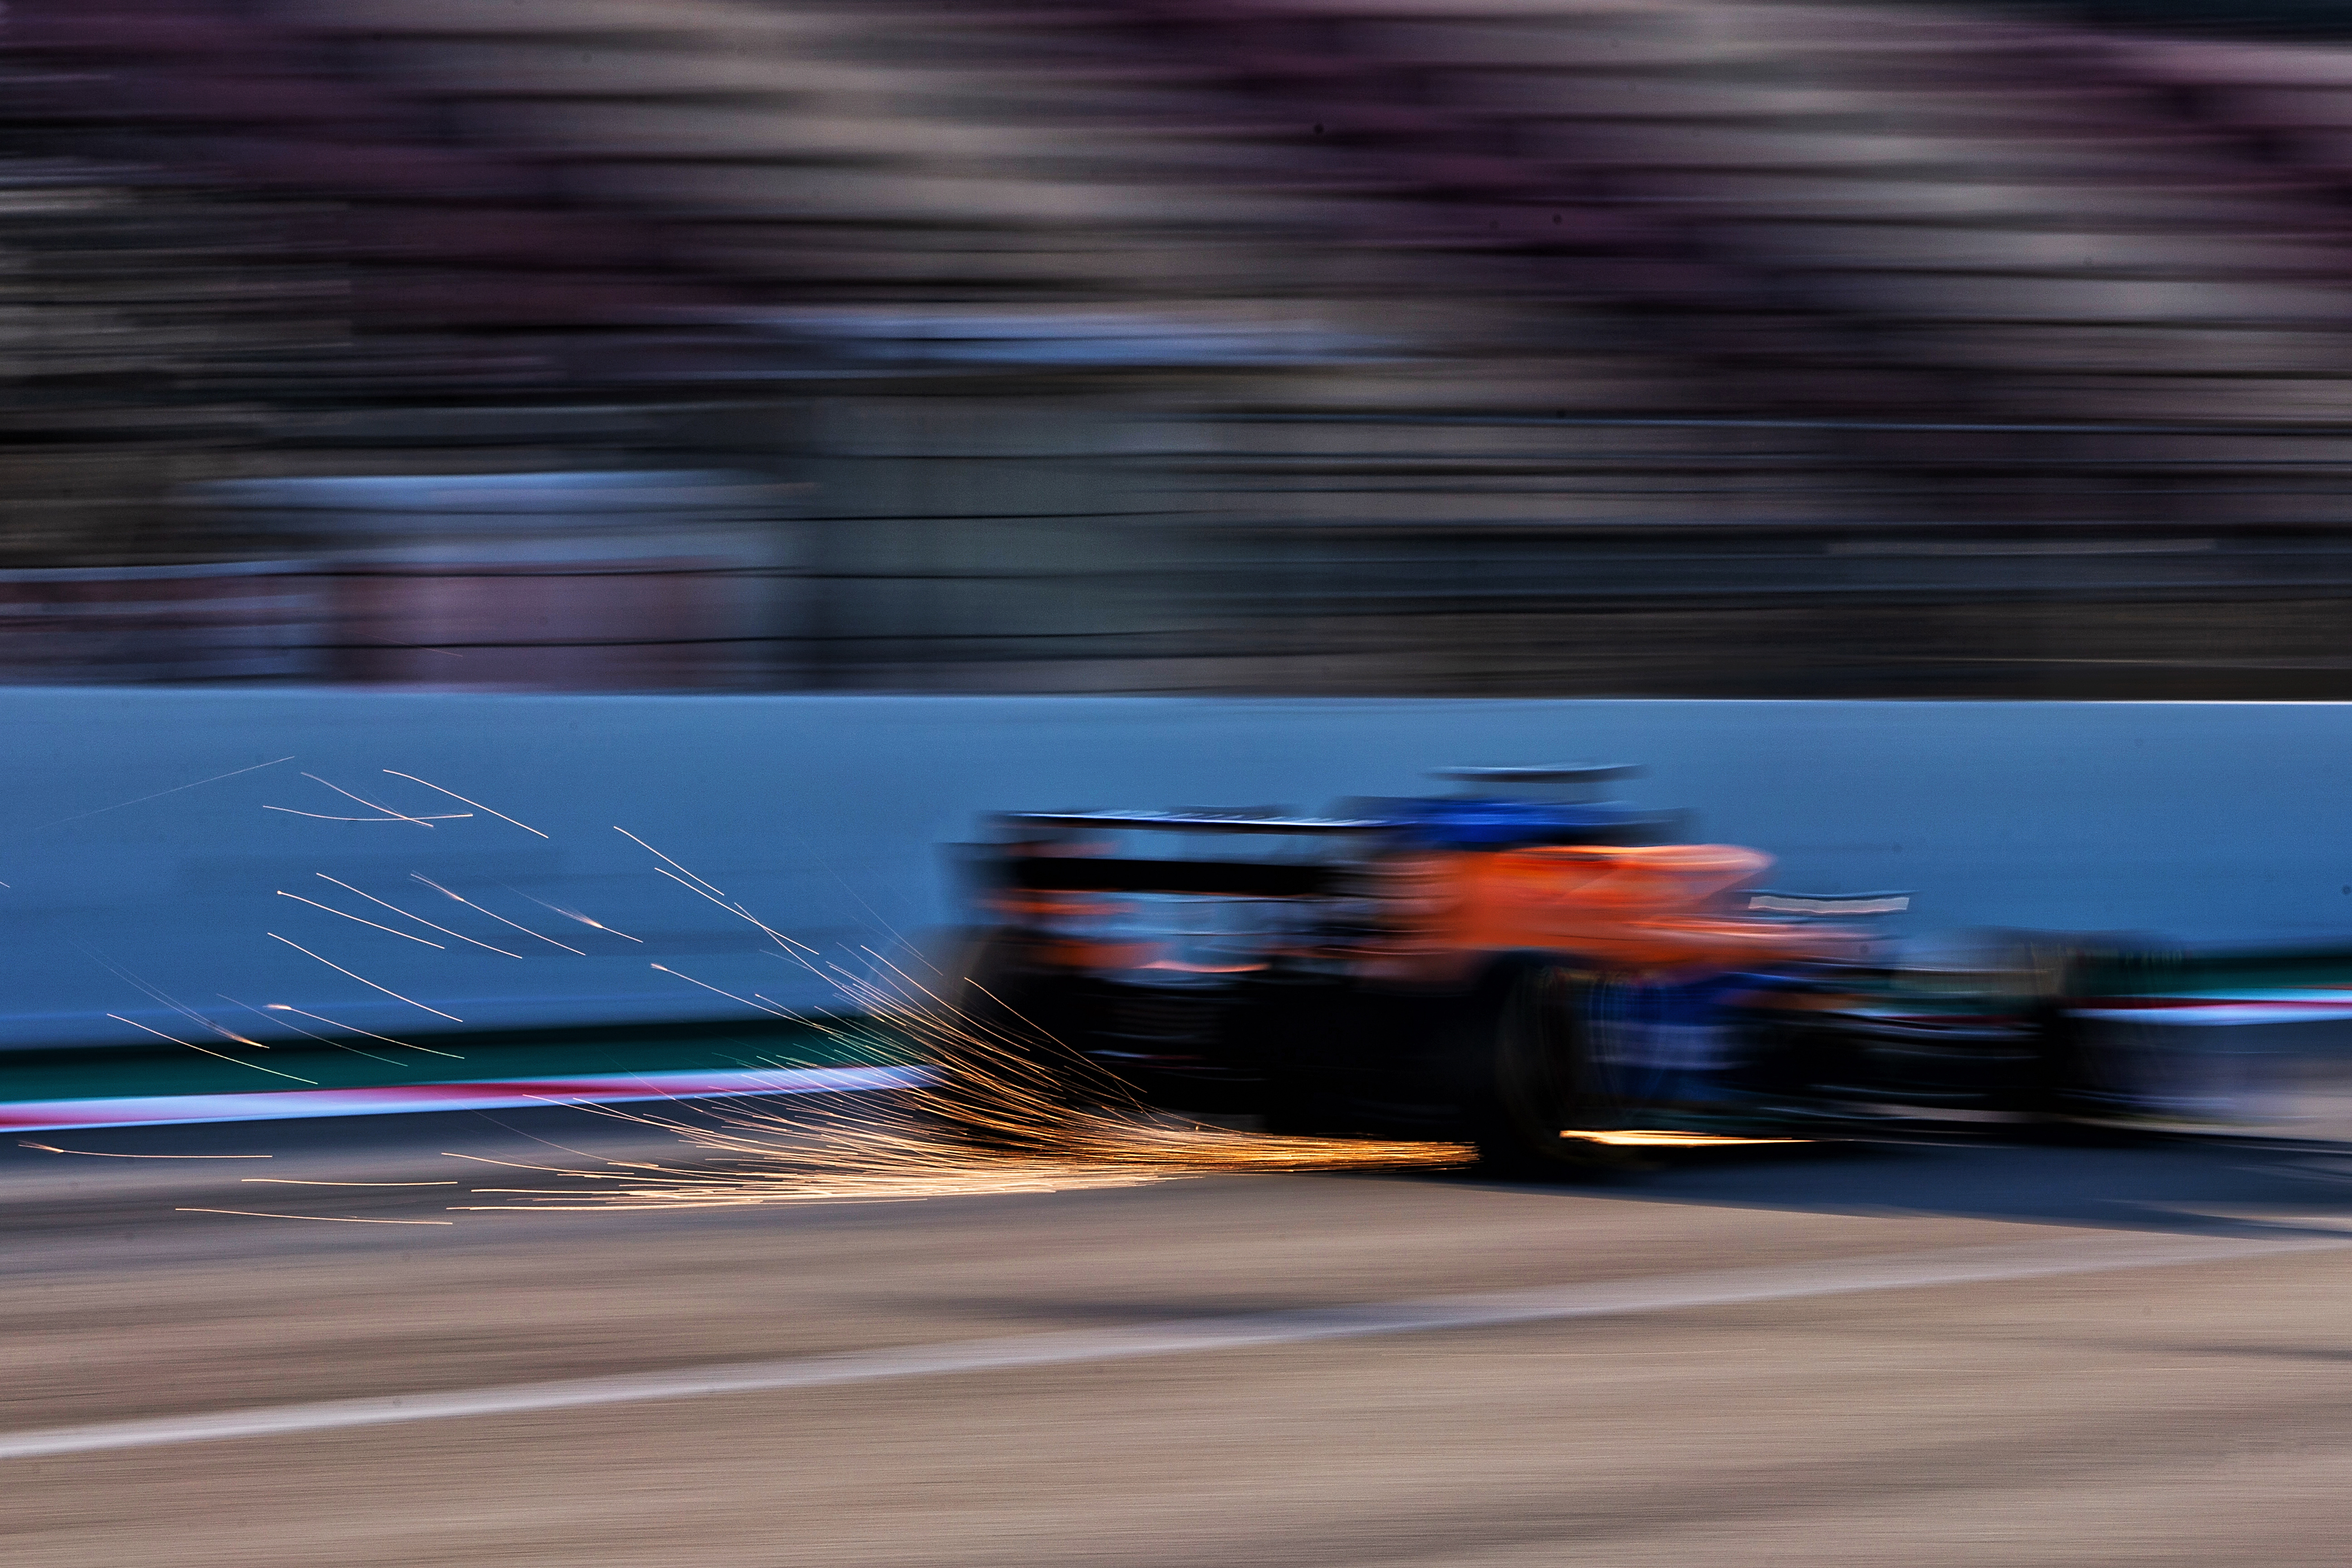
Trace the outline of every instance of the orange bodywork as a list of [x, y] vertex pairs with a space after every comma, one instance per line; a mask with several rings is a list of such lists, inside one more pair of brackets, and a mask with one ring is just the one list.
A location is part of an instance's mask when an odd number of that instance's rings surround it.
[[1843, 956], [1859, 951], [1863, 938], [1853, 931], [1762, 920], [1720, 910], [1723, 896], [1770, 867], [1769, 856], [1725, 844], [1648, 847], [1539, 847], [1496, 852], [1431, 852], [1387, 860], [1374, 876], [1402, 947], [1424, 952], [1469, 953], [1527, 950], [1567, 952], [1612, 969], [1655, 972], [1735, 970], [1769, 961]]
[[[1348, 942], [1348, 954], [1365, 978], [1412, 985], [1459, 984], [1487, 955], [1506, 952], [1549, 952], [1612, 972], [1663, 978], [1733, 971], [1777, 962], [1862, 955], [1867, 939], [1852, 930], [1734, 913], [1727, 896], [1773, 864], [1762, 852], [1724, 844], [1648, 847], [1549, 846], [1504, 850], [1391, 851], [1354, 866], [1352, 897], [1370, 900], [1380, 935]], [[1166, 939], [1106, 925], [1129, 906], [1096, 893], [1003, 889], [990, 900], [999, 918], [1028, 932], [1027, 961], [1053, 968], [1091, 971], [1181, 970], [1200, 973], [1244, 973], [1265, 966], [1265, 958], [1210, 963], [1183, 960]]]

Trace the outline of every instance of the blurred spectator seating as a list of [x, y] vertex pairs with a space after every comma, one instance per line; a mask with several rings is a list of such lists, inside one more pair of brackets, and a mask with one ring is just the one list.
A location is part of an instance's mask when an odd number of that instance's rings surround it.
[[[2336, 594], [2325, 557], [2347, 519], [2347, 325], [2343, 51], [2129, 37], [1927, 5], [1820, 5], [1784, 0], [22, 0], [9, 14], [21, 129], [175, 177], [237, 216], [211, 278], [258, 258], [334, 305], [280, 353], [253, 310], [215, 309], [233, 353], [176, 353], [154, 381], [217, 412], [157, 474], [184, 481], [453, 469], [428, 437], [368, 446], [366, 430], [511, 430], [456, 453], [486, 470], [744, 464], [819, 486], [800, 563], [829, 608], [769, 632], [831, 650], [774, 664], [845, 684], [1491, 686], [1441, 649], [1511, 618], [1514, 689], [1599, 678], [1598, 624], [1640, 600], [1681, 675], [1729, 657], [1702, 628], [1780, 626], [1788, 592], [1968, 605], [2274, 592], [2286, 575]], [[500, 424], [533, 403], [626, 426]], [[2025, 658], [1953, 634], [1954, 667]], [[288, 442], [348, 414], [351, 441]], [[269, 432], [240, 447], [229, 405]]]
[[266, 562], [182, 566], [0, 571], [0, 681], [51, 683], [318, 679], [326, 672], [318, 650], [329, 616], [322, 584], [299, 563]]

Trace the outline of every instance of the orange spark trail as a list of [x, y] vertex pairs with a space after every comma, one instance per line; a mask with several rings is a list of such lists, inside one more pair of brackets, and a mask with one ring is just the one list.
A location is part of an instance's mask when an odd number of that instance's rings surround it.
[[343, 882], [319, 871], [317, 876], [362, 898], [442, 933], [504, 956], [520, 959], [521, 955], [481, 942], [475, 939], [437, 925]]
[[707, 900], [752, 924], [789, 951], [796, 947], [807, 953], [814, 953], [816, 950], [784, 936], [760, 921], [739, 904], [713, 897], [683, 879], [659, 868], [656, 871]]
[[278, 895], [289, 898], [331, 913], [334, 913], [382, 931], [433, 948], [437, 951], [446, 951], [442, 946], [362, 918], [279, 889]]
[[457, 1185], [456, 1181], [387, 1182], [366, 1182], [284, 1178], [240, 1178], [241, 1183], [254, 1184], [312, 1185], [336, 1187], [393, 1188]]
[[421, 1052], [457, 1059], [465, 1059], [461, 1055], [435, 1049], [376, 1034], [283, 1004], [267, 1004], [264, 1010], [277, 1012], [289, 1012], [356, 1034]]
[[283, 757], [158, 792], [38, 825], [24, 831], [33, 832], [104, 814], [246, 773], [275, 766], [293, 759], [295, 753]]
[[260, 1049], [270, 1048], [264, 1043], [247, 1037], [213, 1021], [207, 1016], [179, 1002], [174, 997], [148, 984], [133, 973], [115, 964], [92, 950], [76, 943], [87, 956], [151, 998], [205, 1029], [233, 1042]]
[[1584, 1131], [1570, 1130], [1559, 1132], [1560, 1138], [1587, 1142], [1601, 1145], [1625, 1147], [1702, 1147], [1792, 1143], [1811, 1142], [1799, 1137], [1754, 1137], [1654, 1130]]
[[138, 1159], [268, 1159], [276, 1156], [265, 1153], [222, 1154], [170, 1154], [128, 1153], [71, 1150], [38, 1142], [19, 1141], [19, 1147], [62, 1154], [95, 1157]]
[[[317, 1034], [280, 1019], [271, 1019], [269, 1021], [312, 1039], [387, 1065], [399, 1066], [404, 1065], [395, 1060], [361, 1050], [344, 1042]], [[215, 994], [222, 999], [261, 1016], [264, 1011], [223, 994]]]
[[453, 1226], [457, 1222], [438, 1220], [416, 1220], [374, 1219], [338, 1216], [301, 1215], [216, 1208], [178, 1207], [173, 1212], [211, 1214], [336, 1223], [352, 1223], [422, 1226]]
[[[407, 816], [390, 807], [335, 785], [315, 774], [304, 773], [300, 774], [348, 798], [396, 819], [414, 822], [429, 829], [433, 823], [425, 818]], [[457, 814], [462, 816], [469, 814]]]
[[582, 950], [571, 947], [497, 914], [418, 873], [411, 872], [412, 878], [518, 931], [579, 956], [587, 956]]
[[416, 783], [470, 805], [545, 839], [550, 838], [549, 835], [483, 805], [441, 786], [395, 770], [383, 769], [383, 773]]
[[108, 1014], [108, 1017], [142, 1030], [176, 1045], [255, 1070], [302, 1083], [315, 1085], [317, 1081], [243, 1060], [164, 1034], [161, 1031], [117, 1015]]
[[658, 963], [649, 964], [653, 969], [677, 977], [748, 1006], [780, 1016], [790, 1018], [794, 1016], [772, 1007], [766, 1006], [685, 974]]
[[389, 996], [455, 1022], [463, 1023], [463, 1019], [402, 994], [348, 970], [274, 932], [267, 932], [272, 939], [278, 940], [320, 963]]
[[692, 873], [682, 865], [656, 849], [636, 836], [615, 825], [614, 830], [626, 837], [698, 884], [721, 899], [726, 897], [723, 890]]
[[472, 814], [452, 814], [436, 816], [430, 818], [394, 816], [361, 817], [312, 813], [270, 805], [263, 805], [262, 809], [313, 819], [349, 823], [414, 822], [429, 826], [435, 821], [466, 819]]
[[506, 889], [554, 912], [599, 931], [644, 945], [644, 941], [611, 927], [580, 911], [549, 902], [508, 885], [503, 885]]

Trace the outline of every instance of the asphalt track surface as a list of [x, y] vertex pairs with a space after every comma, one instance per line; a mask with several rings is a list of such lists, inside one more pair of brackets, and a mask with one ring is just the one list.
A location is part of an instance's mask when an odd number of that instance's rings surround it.
[[[48, 1141], [109, 1153], [272, 1155], [268, 1161], [115, 1159], [8, 1148], [0, 1162], [9, 1234], [0, 1281], [0, 1559], [54, 1567], [352, 1565], [1202, 1564], [2341, 1563], [2352, 1515], [2352, 1161], [2207, 1146], [2011, 1147], [1918, 1144], [1709, 1157], [1579, 1188], [1512, 1188], [1456, 1175], [1213, 1176], [1118, 1190], [716, 1212], [543, 1215], [451, 1213], [499, 1178], [442, 1152], [543, 1160], [550, 1141], [618, 1160], [677, 1155], [663, 1135], [557, 1110], [79, 1133]], [[194, 1206], [457, 1224], [375, 1225], [177, 1212]], [[449, 1181], [450, 1187], [301, 1188], [312, 1181]]]

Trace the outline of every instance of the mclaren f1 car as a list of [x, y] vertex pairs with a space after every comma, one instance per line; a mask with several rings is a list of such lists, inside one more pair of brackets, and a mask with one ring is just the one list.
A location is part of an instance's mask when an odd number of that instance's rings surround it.
[[1772, 858], [1745, 847], [1683, 841], [1683, 817], [1600, 797], [1628, 766], [1450, 769], [1453, 795], [1350, 801], [1326, 816], [1263, 809], [1010, 811], [961, 857], [975, 910], [959, 1006], [1029, 1051], [1075, 1094], [1108, 1089], [1177, 1110], [1259, 1116], [1271, 1131], [1473, 1142], [1487, 1167], [1522, 1176], [1574, 1171], [1615, 1145], [1867, 1133], [1892, 1126], [2129, 1125], [2331, 1140], [2352, 1130], [2345, 1021], [2352, 1019], [2352, 963], [2342, 952], [2218, 954], [2029, 934], [1982, 943], [1966, 962], [1904, 963], [1874, 927], [1908, 901], [1900, 892], [1806, 893], [1761, 886]]

